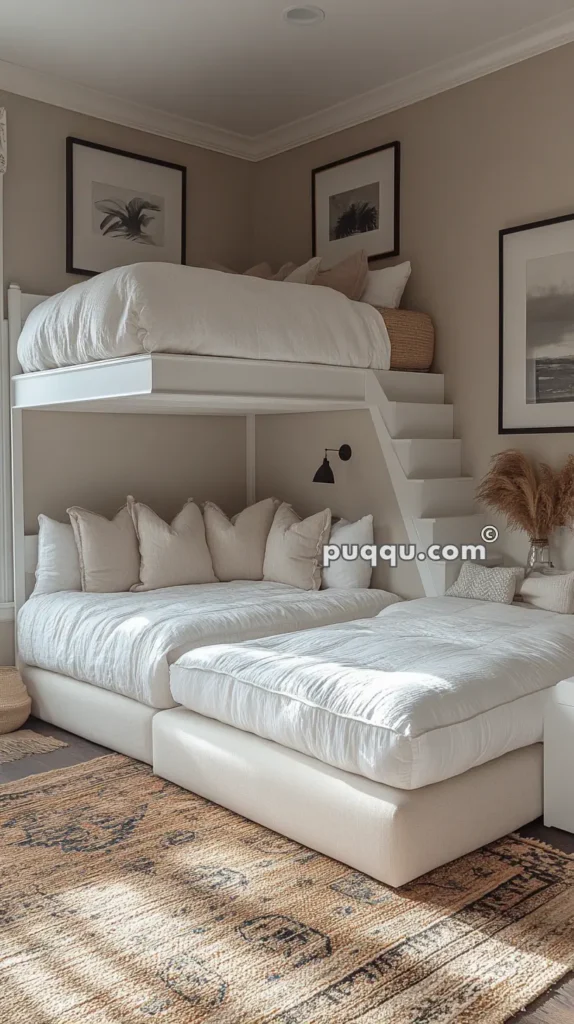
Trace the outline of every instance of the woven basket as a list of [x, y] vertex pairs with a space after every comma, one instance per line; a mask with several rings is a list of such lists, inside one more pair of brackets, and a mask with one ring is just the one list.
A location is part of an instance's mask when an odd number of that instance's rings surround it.
[[31, 709], [31, 700], [16, 668], [12, 667], [0, 667], [0, 734], [9, 733], [21, 727], [29, 717]]
[[427, 314], [400, 309], [380, 308], [388, 332], [391, 345], [391, 363], [390, 368], [394, 370], [417, 371], [428, 371], [432, 364], [434, 353], [435, 335], [433, 322]]

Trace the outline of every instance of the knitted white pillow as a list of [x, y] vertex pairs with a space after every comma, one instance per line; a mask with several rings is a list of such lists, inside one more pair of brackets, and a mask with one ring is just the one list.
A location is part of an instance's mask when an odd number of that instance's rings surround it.
[[463, 563], [457, 581], [446, 591], [446, 596], [499, 603], [511, 604], [515, 596], [516, 590], [524, 574], [524, 569], [518, 568], [488, 567], [468, 561]]
[[523, 602], [535, 608], [565, 614], [574, 614], [574, 572], [567, 573], [532, 574], [523, 581], [518, 592]]

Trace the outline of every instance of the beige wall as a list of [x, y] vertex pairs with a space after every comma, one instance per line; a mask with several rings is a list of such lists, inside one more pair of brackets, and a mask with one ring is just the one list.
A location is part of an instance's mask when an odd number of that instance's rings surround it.
[[198, 501], [215, 500], [230, 514], [239, 511], [245, 505], [245, 417], [169, 416], [42, 412], [25, 412], [23, 429], [25, 465], [30, 468], [25, 477], [25, 530], [37, 533], [37, 517], [40, 511], [56, 519], [63, 519], [69, 504], [80, 504], [110, 516], [124, 503], [127, 493], [147, 503], [162, 516], [172, 518], [189, 496]]
[[0, 106], [7, 107], [9, 155], [5, 184], [4, 219], [6, 281], [16, 281], [26, 291], [50, 294], [82, 279], [65, 273], [66, 189], [65, 184], [66, 136], [71, 136], [182, 164], [187, 167], [187, 262], [195, 265], [212, 259], [242, 270], [247, 263], [251, 247], [249, 203], [252, 167], [247, 162], [138, 131], [0, 91]]
[[[437, 328], [436, 368], [445, 372], [448, 398], [455, 402], [456, 432], [463, 438], [465, 469], [477, 477], [485, 471], [491, 453], [514, 445], [554, 463], [574, 450], [574, 435], [497, 436], [498, 290], [498, 229], [574, 211], [574, 46], [566, 46], [412, 106], [265, 161], [254, 167], [254, 259], [268, 258], [278, 265], [286, 259], [305, 260], [311, 252], [311, 168], [396, 139], [402, 144], [402, 239], [400, 259], [411, 259], [414, 271], [406, 295], [406, 306], [431, 312]], [[338, 415], [327, 439], [319, 419], [306, 421], [304, 445], [318, 455], [324, 443], [347, 433], [346, 414]], [[363, 481], [356, 481], [362, 496], [352, 495], [355, 507], [371, 512], [375, 495], [369, 489], [368, 474], [383, 474], [380, 457], [374, 451]], [[520, 534], [505, 538], [506, 549], [522, 561], [526, 544]], [[314, 494], [308, 508], [319, 506], [324, 498]], [[574, 566], [574, 550], [571, 546], [567, 563]], [[289, 420], [285, 432], [299, 429]]]
[[[408, 542], [393, 491], [369, 414], [361, 410], [342, 413], [327, 413], [257, 417], [257, 454], [258, 498], [272, 495], [292, 503], [301, 515], [309, 515], [326, 507], [331, 508], [334, 516], [355, 520], [370, 512], [374, 514], [375, 540], [379, 544]], [[419, 597], [422, 592], [418, 571], [412, 563], [407, 563], [395, 570], [379, 565], [373, 577], [373, 584], [384, 589], [391, 589], [405, 597]], [[322, 460], [325, 448], [339, 448], [344, 442], [351, 445], [354, 454], [348, 463], [341, 462], [336, 454], [329, 455], [335, 478], [335, 485], [313, 483], [313, 477]]]

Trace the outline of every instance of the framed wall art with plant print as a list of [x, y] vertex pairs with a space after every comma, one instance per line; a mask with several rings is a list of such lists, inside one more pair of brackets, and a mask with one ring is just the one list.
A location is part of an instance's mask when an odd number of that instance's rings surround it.
[[74, 274], [93, 275], [115, 267], [144, 261], [186, 263], [186, 167], [69, 137], [67, 144], [67, 271]]
[[357, 250], [365, 250], [370, 261], [398, 255], [400, 250], [400, 142], [393, 142], [368, 151], [312, 170], [313, 256], [322, 256], [324, 269], [330, 267]]
[[499, 374], [499, 433], [574, 432], [574, 214], [501, 230], [499, 238], [500, 311]]

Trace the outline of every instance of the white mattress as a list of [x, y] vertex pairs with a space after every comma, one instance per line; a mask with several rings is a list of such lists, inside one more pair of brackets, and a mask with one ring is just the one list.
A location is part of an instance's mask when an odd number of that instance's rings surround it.
[[390, 340], [381, 314], [366, 303], [352, 302], [338, 292], [327, 288], [278, 282], [165, 263], [142, 263], [110, 270], [76, 285], [38, 305], [27, 319], [18, 342], [18, 357], [24, 372], [35, 371], [150, 352], [173, 353], [388, 369], [390, 365]]
[[186, 708], [300, 751], [336, 767], [401, 789], [416, 789], [454, 776], [514, 749], [540, 742], [543, 734], [543, 714], [548, 688], [574, 672], [574, 617], [509, 606], [449, 598], [429, 598], [392, 605], [375, 618], [237, 645], [221, 645], [184, 655], [171, 670], [173, 697]]
[[143, 593], [91, 594], [66, 592], [32, 597], [21, 609], [18, 622], [19, 652], [24, 663], [57, 672], [127, 696], [156, 708], [174, 707], [169, 684], [169, 665], [185, 652], [210, 643], [233, 642], [374, 615], [398, 597], [379, 590], [308, 592], [279, 584], [241, 581], [170, 588]]

